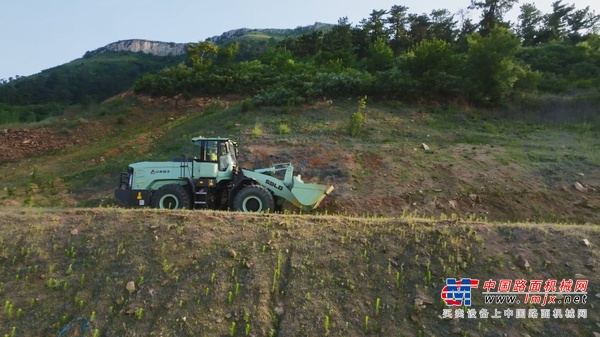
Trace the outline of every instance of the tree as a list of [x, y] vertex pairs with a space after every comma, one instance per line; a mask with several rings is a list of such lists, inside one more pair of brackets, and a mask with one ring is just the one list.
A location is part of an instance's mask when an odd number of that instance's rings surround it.
[[490, 33], [493, 28], [497, 25], [507, 27], [510, 25], [503, 21], [504, 14], [511, 10], [514, 4], [518, 2], [518, 0], [485, 0], [481, 1], [471, 0], [471, 4], [468, 9], [476, 9], [482, 11], [481, 20], [479, 24], [480, 34], [485, 37]]
[[294, 55], [290, 50], [280, 47], [271, 46], [261, 55], [260, 60], [263, 64], [268, 65], [276, 71], [280, 73], [286, 73], [292, 71], [295, 67]]
[[407, 34], [408, 18], [407, 12], [409, 7], [397, 5], [393, 5], [389, 12], [389, 17], [385, 19], [385, 23], [388, 24], [387, 33], [391, 38], [390, 46], [396, 54], [409, 48], [410, 42]]
[[412, 45], [418, 44], [422, 41], [430, 37], [430, 31], [431, 23], [428, 16], [425, 14], [418, 15], [416, 14], [410, 14], [408, 19], [410, 28], [408, 34]]
[[187, 98], [191, 93], [193, 91], [198, 92], [200, 88], [193, 88], [190, 79], [192, 78], [191, 71], [193, 69], [188, 67], [183, 64], [178, 65], [178, 66], [166, 68], [155, 74], [146, 74], [135, 83], [134, 90], [138, 93], [146, 93], [155, 96], [165, 96], [171, 98], [183, 93]]
[[417, 90], [417, 95], [435, 99], [439, 99], [448, 98], [458, 93], [460, 87], [459, 76], [462, 60], [449, 42], [438, 39], [426, 40], [419, 43], [407, 54], [406, 65]]
[[216, 65], [223, 66], [232, 66], [239, 50], [239, 46], [240, 46], [238, 42], [234, 42], [228, 46], [219, 48], [217, 52], [216, 61]]
[[386, 40], [382, 38], [378, 38], [373, 44], [370, 49], [370, 53], [369, 58], [366, 59], [366, 66], [367, 70], [372, 72], [384, 70], [390, 67], [394, 56], [393, 52]]
[[590, 11], [589, 6], [585, 7], [587, 8], [581, 10], [577, 10], [570, 15], [567, 19], [568, 25], [570, 29], [568, 35], [571, 41], [576, 43], [582, 40], [582, 30], [592, 31], [592, 32], [596, 30], [599, 19], [600, 21], [600, 16], [596, 15], [594, 11]]
[[204, 42], [200, 42], [197, 44], [192, 44], [188, 45], [186, 50], [189, 58], [191, 62], [193, 68], [202, 72], [206, 71], [211, 66], [214, 55], [218, 52], [219, 47], [211, 42], [206, 41]]
[[371, 44], [372, 44], [369, 37], [368, 32], [363, 29], [357, 28], [352, 28], [351, 32], [352, 34], [352, 43], [354, 47], [354, 52], [358, 60], [360, 60], [368, 56]]
[[301, 57], [309, 57], [317, 55], [322, 49], [322, 43], [323, 33], [320, 31], [314, 31], [309, 33], [304, 34], [294, 40], [296, 41], [289, 48], [296, 56]]
[[562, 0], [559, 0], [552, 3], [553, 12], [544, 16], [544, 26], [540, 33], [540, 38], [541, 42], [562, 41], [566, 37], [567, 29], [566, 29], [570, 15], [575, 9], [574, 5], [562, 4]]
[[454, 42], [457, 35], [457, 31], [456, 27], [457, 21], [454, 20], [454, 15], [445, 9], [439, 9], [437, 10], [433, 10], [430, 15], [431, 19], [431, 36], [434, 38], [449, 42]]
[[338, 24], [333, 27], [330, 31], [326, 32], [323, 37], [322, 53], [323, 51], [322, 59], [328, 61], [333, 61], [340, 60], [344, 66], [353, 66], [355, 58], [353, 52], [352, 33], [352, 29], [347, 17], [343, 17], [338, 20]]
[[530, 66], [533, 70], [538, 71], [542, 74], [541, 80], [539, 84], [539, 88], [544, 91], [558, 93], [564, 92], [567, 88], [572, 87], [577, 84], [596, 80], [600, 74], [600, 54], [593, 38], [591, 38], [586, 41], [575, 45], [568, 41], [545, 43], [530, 47], [523, 48], [517, 56]]
[[368, 19], [363, 19], [360, 23], [362, 29], [366, 32], [370, 39], [370, 42], [373, 43], [378, 39], [383, 39], [387, 40], [388, 38], [385, 26], [386, 19], [383, 17], [387, 14], [387, 10], [373, 10], [370, 15]]
[[269, 78], [264, 73], [265, 67], [259, 60], [255, 60], [251, 61], [244, 61], [235, 65], [234, 69], [235, 79], [234, 84], [236, 92], [245, 95], [255, 95], [266, 82]]
[[540, 10], [537, 9], [534, 4], [525, 4], [520, 7], [521, 12], [518, 18], [519, 20], [517, 28], [517, 34], [520, 38], [523, 46], [532, 46], [539, 43], [539, 34], [541, 30], [541, 25], [544, 19], [544, 18]]
[[472, 19], [468, 18], [469, 12], [461, 8], [458, 13], [459, 17], [460, 17], [461, 23], [460, 29], [458, 33], [457, 40], [457, 51], [461, 52], [465, 52], [468, 48], [467, 37], [476, 32], [477, 26], [473, 23]]
[[505, 103], [513, 92], [513, 88], [516, 82], [525, 75], [525, 70], [517, 63], [516, 54], [520, 46], [519, 38], [507, 28], [497, 26], [491, 30], [488, 36], [484, 36], [478, 33], [474, 33], [468, 38], [469, 48], [467, 53], [465, 73], [467, 81], [467, 91], [473, 100], [480, 103], [499, 104]]

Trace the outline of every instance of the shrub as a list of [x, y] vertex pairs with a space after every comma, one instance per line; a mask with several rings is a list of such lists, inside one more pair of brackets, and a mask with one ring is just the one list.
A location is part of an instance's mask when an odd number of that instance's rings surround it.
[[297, 93], [296, 90], [291, 89], [283, 85], [271, 87], [255, 96], [254, 100], [257, 106], [276, 106], [295, 105], [303, 103], [306, 101], [306, 98]]
[[227, 107], [226, 103], [221, 100], [218, 97], [217, 99], [211, 102], [207, 105], [205, 106], [204, 110], [204, 114], [207, 115], [215, 113], [223, 110]]
[[280, 124], [279, 129], [279, 133], [283, 135], [284, 134], [289, 134], [291, 131], [290, 127], [286, 124]]
[[254, 126], [253, 130], [252, 130], [251, 134], [253, 137], [257, 137], [261, 136], [263, 132], [262, 129], [262, 125], [260, 123], [256, 123]]
[[254, 106], [253, 106], [254, 104], [252, 99], [246, 99], [242, 101], [241, 108], [241, 112], [247, 112], [252, 110]]
[[314, 83], [318, 89], [320, 96], [333, 97], [333, 98], [355, 96], [370, 89], [376, 82], [373, 76], [368, 73], [353, 69], [347, 69], [342, 72], [318, 73], [315, 77]]
[[366, 115], [362, 113], [362, 109], [366, 108], [366, 104], [367, 96], [364, 96], [359, 102], [359, 106], [356, 112], [352, 114], [349, 127], [349, 135], [352, 137], [357, 137], [360, 132], [366, 120]]

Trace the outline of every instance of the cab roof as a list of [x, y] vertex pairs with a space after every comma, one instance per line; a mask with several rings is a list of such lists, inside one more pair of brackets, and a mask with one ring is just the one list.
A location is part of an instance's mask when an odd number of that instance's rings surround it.
[[193, 137], [192, 140], [193, 143], [196, 143], [202, 141], [227, 141], [231, 140], [230, 138], [214, 137], [205, 138], [203, 137]]

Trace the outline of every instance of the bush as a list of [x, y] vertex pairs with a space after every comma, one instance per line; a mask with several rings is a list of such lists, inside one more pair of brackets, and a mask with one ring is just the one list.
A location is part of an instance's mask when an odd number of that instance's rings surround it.
[[419, 96], [427, 98], [449, 98], [454, 97], [458, 94], [460, 86], [460, 80], [459, 71], [462, 63], [462, 59], [454, 50], [452, 45], [445, 41], [435, 39], [431, 40], [425, 40], [414, 46], [403, 60], [413, 82], [412, 84], [415, 88]]
[[283, 135], [284, 134], [289, 134], [291, 131], [290, 127], [286, 124], [280, 124], [279, 129], [279, 133]]
[[207, 115], [215, 113], [223, 110], [227, 107], [226, 103], [221, 100], [218, 98], [215, 100], [210, 102], [204, 109], [204, 114]]
[[246, 112], [250, 111], [254, 108], [254, 104], [252, 99], [246, 99], [242, 101], [241, 106], [241, 112]]
[[353, 69], [347, 69], [342, 72], [318, 73], [315, 79], [315, 84], [322, 96], [330, 97], [332, 98], [357, 96], [369, 90], [373, 85], [376, 82], [371, 74]]
[[540, 91], [548, 93], [554, 93], [556, 94], [565, 92], [569, 86], [568, 80], [565, 79], [562, 75], [558, 75], [550, 72], [545, 72], [547, 73], [543, 73], [540, 79], [538, 87]]
[[262, 127], [263, 126], [259, 123], [256, 123], [254, 126], [253, 130], [252, 130], [251, 134], [253, 137], [257, 137], [261, 136], [263, 132]]
[[302, 96], [290, 88], [283, 86], [278, 86], [272, 87], [260, 93], [254, 97], [254, 102], [259, 106], [276, 106], [295, 105], [300, 104], [306, 102], [306, 98]]
[[366, 120], [366, 115], [361, 112], [362, 109], [366, 108], [366, 102], [367, 96], [364, 96], [359, 102], [359, 106], [356, 112], [352, 114], [349, 127], [349, 135], [352, 137], [357, 137], [360, 132]]

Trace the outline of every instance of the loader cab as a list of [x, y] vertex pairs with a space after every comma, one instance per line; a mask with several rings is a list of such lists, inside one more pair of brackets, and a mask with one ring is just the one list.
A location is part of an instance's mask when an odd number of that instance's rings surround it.
[[195, 161], [202, 163], [218, 164], [218, 171], [224, 171], [231, 170], [237, 166], [237, 156], [238, 152], [236, 143], [226, 138], [207, 138], [197, 137], [192, 139], [192, 142], [199, 148], [195, 155]]

